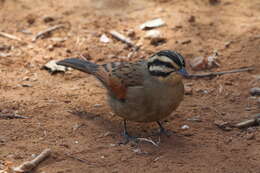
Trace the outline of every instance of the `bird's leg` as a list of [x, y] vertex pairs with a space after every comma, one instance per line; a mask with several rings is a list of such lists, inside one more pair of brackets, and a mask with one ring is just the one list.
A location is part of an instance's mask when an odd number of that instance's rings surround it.
[[159, 121], [156, 121], [159, 126], [160, 130], [160, 134], [164, 134], [165, 136], [170, 137], [171, 134], [165, 129]]
[[128, 143], [130, 141], [132, 141], [137, 142], [138, 140], [136, 137], [130, 136], [127, 130], [126, 120], [123, 121], [124, 129], [123, 133], [124, 141], [123, 141], [118, 144], [124, 144], [124, 145]]

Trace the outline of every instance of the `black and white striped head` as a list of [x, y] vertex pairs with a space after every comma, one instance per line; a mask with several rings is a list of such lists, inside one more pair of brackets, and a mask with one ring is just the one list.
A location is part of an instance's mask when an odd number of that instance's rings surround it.
[[153, 55], [148, 59], [148, 64], [147, 62], [148, 67], [148, 71], [149, 71], [151, 75], [161, 77], [166, 77], [171, 74], [171, 73], [176, 72], [184, 76], [188, 76], [188, 74], [185, 69], [185, 62], [183, 57], [178, 53], [174, 51], [166, 50], [162, 50]]

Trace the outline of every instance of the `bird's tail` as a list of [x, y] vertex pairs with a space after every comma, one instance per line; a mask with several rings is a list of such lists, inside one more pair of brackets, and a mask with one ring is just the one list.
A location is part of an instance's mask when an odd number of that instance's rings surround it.
[[99, 65], [96, 64], [85, 60], [84, 59], [74, 58], [68, 58], [70, 59], [65, 59], [57, 62], [56, 64], [68, 67], [72, 67], [71, 68], [79, 70], [86, 73], [92, 74], [96, 72], [98, 68]]

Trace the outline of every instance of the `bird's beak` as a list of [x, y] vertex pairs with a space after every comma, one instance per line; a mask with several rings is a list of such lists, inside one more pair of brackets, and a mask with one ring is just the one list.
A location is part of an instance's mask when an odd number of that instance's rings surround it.
[[189, 75], [185, 68], [183, 68], [179, 70], [176, 72], [183, 76], [187, 78], [189, 77]]

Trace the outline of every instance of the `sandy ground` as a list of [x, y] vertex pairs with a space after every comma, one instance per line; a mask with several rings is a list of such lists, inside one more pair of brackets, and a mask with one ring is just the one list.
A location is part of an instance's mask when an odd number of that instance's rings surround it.
[[[190, 173], [257, 173], [260, 169], [260, 140], [259, 127], [253, 127], [243, 130], [232, 128], [228, 131], [223, 131], [215, 125], [215, 121], [223, 121], [233, 124], [246, 119], [259, 112], [260, 108], [257, 97], [250, 96], [249, 92], [250, 88], [260, 86], [260, 0], [223, 0], [218, 4], [212, 5], [206, 0], [191, 1], [171, 0], [138, 1], [114, 0], [66, 0], [62, 1], [46, 0], [0, 0], [0, 30], [21, 38], [22, 42], [0, 37], [1, 53], [10, 55], [6, 57], [0, 56], [0, 109], [1, 113], [14, 112], [31, 118], [27, 119], [0, 119], [0, 164], [10, 160], [16, 165], [32, 158], [32, 155], [40, 153], [44, 148], [51, 148], [53, 152], [51, 157], [42, 163], [34, 172], [62, 173], [73, 172], [167, 172]], [[188, 62], [194, 57], [211, 55], [214, 50], [218, 50], [220, 66], [209, 71], [221, 71], [248, 66], [255, 66], [256, 71], [224, 75], [211, 79], [184, 80], [186, 86], [192, 87], [192, 95], [187, 95], [178, 110], [165, 120], [164, 126], [171, 131], [176, 132], [170, 138], [162, 137], [159, 148], [147, 143], [141, 143], [137, 147], [129, 144], [124, 146], [115, 146], [117, 142], [121, 140], [122, 124], [121, 119], [113, 114], [106, 103], [105, 89], [91, 76], [77, 71], [72, 71], [61, 74], [51, 75], [46, 71], [40, 69], [44, 64], [53, 59], [60, 59], [83, 56], [94, 62], [101, 63], [112, 61], [134, 61], [146, 57], [161, 49], [172, 49], [181, 52]], [[158, 28], [167, 39], [166, 43], [155, 46], [151, 45], [148, 40], [142, 40], [146, 32], [139, 29], [140, 24], [158, 17], [162, 18], [168, 25]], [[131, 56], [127, 57], [131, 51], [125, 44], [113, 39], [111, 43], [102, 43], [98, 40], [102, 34], [107, 32], [114, 29], [126, 35], [134, 31], [135, 35], [131, 38], [136, 43], [142, 43], [141, 50]], [[129, 129], [130, 133], [141, 136], [147, 136], [158, 129], [155, 123], [143, 124], [129, 122]], [[53, 32], [50, 37], [39, 39], [35, 42], [30, 41], [36, 33], [56, 24], [65, 24], [65, 28]], [[198, 116], [201, 121], [197, 122], [187, 120]], [[67, 156], [69, 155], [86, 161], [84, 163]], [[190, 129], [182, 130], [181, 126], [186, 124]], [[192, 15], [196, 21], [190, 21]], [[189, 39], [188, 44], [181, 44]], [[188, 67], [191, 74], [195, 72]], [[228, 47], [224, 45], [231, 41]]]

